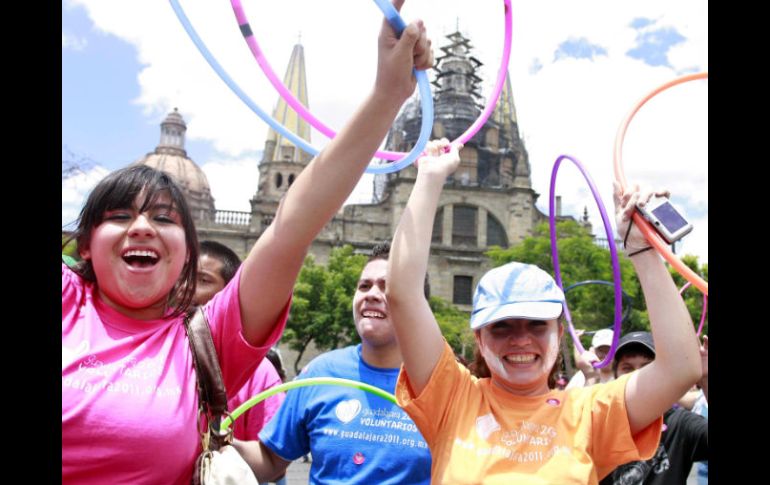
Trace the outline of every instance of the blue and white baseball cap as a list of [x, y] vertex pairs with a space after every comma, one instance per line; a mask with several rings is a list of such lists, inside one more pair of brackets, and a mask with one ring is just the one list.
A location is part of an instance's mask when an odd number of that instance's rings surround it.
[[512, 318], [535, 320], [549, 320], [558, 318], [562, 313], [565, 298], [563, 292], [550, 275], [535, 265], [516, 262], [512, 262], [488, 271], [481, 279], [475, 290], [470, 325], [473, 331], [495, 322]]

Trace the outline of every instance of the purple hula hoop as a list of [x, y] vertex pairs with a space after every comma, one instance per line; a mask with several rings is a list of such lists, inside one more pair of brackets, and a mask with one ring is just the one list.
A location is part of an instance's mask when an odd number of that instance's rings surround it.
[[[268, 79], [284, 100], [307, 122], [328, 138], [336, 137], [336, 132], [319, 120], [292, 94], [275, 73], [260, 47], [255, 36], [249, 26], [249, 22], [240, 0], [230, 0], [237, 21], [247, 43], [256, 61]], [[452, 142], [452, 144], [465, 144], [480, 130], [494, 110], [505, 83], [506, 76], [508, 69], [512, 39], [512, 25], [511, 0], [503, 0], [504, 6], [504, 14], [505, 34], [502, 58], [495, 85], [487, 101], [485, 108], [477, 119], [465, 132]], [[384, 151], [375, 152], [376, 157], [387, 160], [398, 160], [409, 154], [404, 152]]]
[[[707, 305], [708, 295], [705, 293], [703, 293], [703, 298], [702, 313], [698, 329], [696, 335], [698, 338], [701, 335], [703, 328], [707, 311]], [[691, 282], [688, 281], [680, 290], [679, 293], [681, 296], [685, 290], [691, 286]]]
[[[573, 162], [581, 172], [588, 183], [601, 214], [608, 241], [614, 241], [613, 232], [604, 205], [592, 179], [580, 162], [576, 159], [567, 155], [562, 155], [556, 159], [552, 172], [550, 183], [549, 220], [551, 245], [555, 279], [557, 284], [563, 290], [556, 237], [555, 204], [555, 186], [558, 170], [563, 159], [567, 159]], [[622, 291], [619, 260], [618, 261], [617, 248], [610, 242], [609, 246], [611, 255], [613, 272], [615, 301], [615, 309], [614, 328], [612, 344], [608, 353], [603, 361], [593, 364], [595, 368], [602, 368], [608, 365], [612, 360], [616, 351], [621, 330], [622, 316]], [[585, 351], [575, 331], [565, 297], [564, 311], [568, 324], [568, 328], [575, 344], [581, 354]]]

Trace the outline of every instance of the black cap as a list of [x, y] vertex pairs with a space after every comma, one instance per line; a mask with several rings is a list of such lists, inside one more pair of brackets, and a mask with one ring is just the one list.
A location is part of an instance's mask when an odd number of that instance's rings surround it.
[[621, 354], [623, 349], [628, 349], [636, 345], [643, 346], [655, 355], [655, 347], [652, 335], [650, 332], [642, 331], [638, 331], [627, 334], [620, 338], [615, 354], [616, 361]]

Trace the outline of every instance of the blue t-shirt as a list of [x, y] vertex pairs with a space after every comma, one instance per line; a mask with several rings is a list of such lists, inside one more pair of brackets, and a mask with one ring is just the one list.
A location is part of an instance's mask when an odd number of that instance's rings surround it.
[[[310, 484], [430, 484], [431, 457], [428, 447], [412, 420], [400, 407], [380, 397], [362, 390], [330, 385], [317, 385], [288, 391], [284, 402], [272, 419], [259, 434], [259, 439], [282, 459], [292, 461], [310, 452], [313, 458], [309, 479]], [[363, 382], [394, 393], [399, 368], [376, 368], [365, 363], [361, 356], [361, 345], [331, 351], [318, 357], [312, 361], [298, 379], [313, 377], [337, 377]]]

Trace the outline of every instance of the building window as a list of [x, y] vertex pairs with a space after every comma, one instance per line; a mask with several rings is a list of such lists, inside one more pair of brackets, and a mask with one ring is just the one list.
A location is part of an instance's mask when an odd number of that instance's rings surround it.
[[506, 249], [508, 245], [507, 239], [505, 231], [500, 223], [489, 211], [487, 214], [487, 245], [490, 246], [496, 245]]
[[472, 305], [472, 292], [473, 278], [469, 276], [454, 275], [453, 298], [453, 303], [455, 304]]
[[276, 188], [280, 188], [281, 187], [283, 182], [283, 178], [281, 173], [276, 173], [275, 178], [275, 184]]
[[469, 206], [461, 206], [455, 205], [453, 211], [452, 244], [456, 246], [460, 245], [469, 246], [477, 246], [477, 208]]
[[485, 135], [485, 141], [487, 145], [492, 148], [498, 148], [499, 135], [498, 130], [494, 128], [489, 128]]
[[288, 177], [288, 186], [291, 186], [294, 180], [295, 180], [295, 176], [294, 174], [290, 174]]
[[443, 231], [443, 206], [437, 212], [434, 219], [432, 236], [431, 241], [432, 243], [441, 244], [443, 239], [442, 237]]

